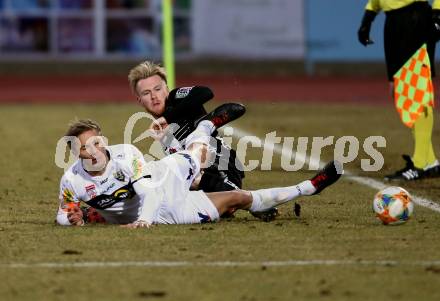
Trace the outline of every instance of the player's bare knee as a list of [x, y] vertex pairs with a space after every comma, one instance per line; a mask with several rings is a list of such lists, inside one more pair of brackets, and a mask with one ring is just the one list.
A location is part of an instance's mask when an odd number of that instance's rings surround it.
[[231, 197], [233, 198], [233, 202], [234, 206], [241, 209], [245, 209], [251, 205], [252, 201], [252, 197], [251, 197], [250, 193], [244, 190], [233, 190], [235, 191], [231, 191]]

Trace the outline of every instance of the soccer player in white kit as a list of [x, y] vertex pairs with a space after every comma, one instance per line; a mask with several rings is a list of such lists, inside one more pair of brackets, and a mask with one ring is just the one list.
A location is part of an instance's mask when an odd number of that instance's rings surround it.
[[[217, 117], [201, 121], [194, 132], [188, 137], [186, 149], [157, 161], [146, 163], [141, 153], [135, 146], [128, 144], [104, 146], [99, 125], [91, 120], [80, 120], [70, 126], [66, 136], [72, 138], [74, 143], [70, 143], [72, 150], [79, 149], [79, 158], [63, 175], [60, 185], [60, 203], [56, 219], [58, 224], [68, 226], [80, 226], [84, 224], [83, 215], [79, 205], [81, 201], [96, 209], [108, 223], [124, 225], [129, 228], [148, 227], [153, 224], [186, 224], [212, 222], [218, 220], [220, 215], [227, 211], [241, 209], [253, 212], [260, 212], [284, 203], [300, 196], [315, 195], [338, 180], [342, 173], [342, 167], [338, 162], [332, 161], [313, 178], [293, 186], [263, 189], [252, 191], [239, 190], [208, 193], [201, 191], [190, 191], [190, 186], [200, 171], [202, 161], [206, 162], [208, 139], [215, 129], [230, 121], [234, 108], [226, 108], [229, 112], [213, 112], [228, 117], [223, 119]], [[80, 144], [75, 149], [75, 143]]]

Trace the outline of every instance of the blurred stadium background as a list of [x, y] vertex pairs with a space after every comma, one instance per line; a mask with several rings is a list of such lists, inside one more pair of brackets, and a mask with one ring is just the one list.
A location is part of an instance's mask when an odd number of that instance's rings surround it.
[[[358, 43], [356, 33], [363, 11], [364, 1], [291, 0], [251, 1], [178, 0], [174, 2], [174, 37], [177, 80], [180, 85], [200, 81], [213, 87], [219, 99], [232, 98], [239, 99], [288, 100], [322, 100], [328, 94], [334, 99], [358, 101], [370, 96], [369, 101], [388, 100], [383, 60], [382, 35], [383, 15], [378, 17], [373, 27], [372, 36], [376, 43], [371, 47], [365, 48]], [[133, 99], [127, 88], [125, 78], [128, 70], [133, 64], [145, 59], [162, 60], [162, 25], [161, 0], [0, 0], [0, 102], [25, 101], [125, 101]], [[275, 82], [280, 89], [267, 89], [264, 95], [252, 92], [253, 88], [262, 86], [243, 79], [261, 77]], [[16, 77], [22, 81], [27, 80], [34, 93], [15, 90]], [[346, 91], [362, 89], [367, 79], [375, 87], [367, 89], [368, 95], [358, 95]], [[80, 87], [84, 87], [85, 76], [90, 76], [87, 94]], [[57, 89], [64, 91], [62, 99], [56, 93]], [[72, 76], [81, 81], [69, 81], [67, 76]], [[58, 79], [53, 86], [51, 75]], [[96, 75], [106, 75], [96, 80]], [[313, 89], [317, 84], [323, 89]], [[230, 89], [232, 84], [238, 89]], [[112, 93], [107, 90], [111, 85]]]
[[[54, 223], [59, 181], [63, 171], [54, 164], [55, 146], [70, 119], [88, 117], [99, 120], [111, 144], [122, 142], [124, 127], [129, 117], [140, 109], [128, 87], [127, 75], [130, 68], [144, 59], [163, 61], [162, 0], [0, 0], [0, 135], [2, 139], [0, 185], [0, 300], [7, 300], [284, 300], [440, 300], [440, 293], [435, 285], [439, 280], [438, 204], [440, 197], [438, 179], [403, 184], [409, 191], [426, 199], [436, 210], [417, 206], [415, 218], [402, 227], [384, 227], [377, 222], [371, 212], [371, 203], [378, 186], [362, 184], [348, 177], [321, 195], [298, 201], [303, 208], [301, 217], [294, 217], [291, 204], [280, 207], [281, 217], [273, 223], [261, 223], [243, 212], [232, 220], [211, 225], [193, 225], [158, 227], [145, 232], [98, 225], [76, 229], [57, 227]], [[176, 78], [178, 86], [199, 84], [211, 87], [216, 95], [210, 108], [223, 101], [238, 100], [246, 104], [247, 114], [232, 124], [243, 131], [261, 137], [275, 130], [280, 137], [299, 137], [356, 136], [361, 142], [368, 136], [381, 135], [387, 138], [387, 147], [381, 150], [385, 158], [384, 168], [376, 173], [363, 173], [359, 168], [363, 153], [347, 167], [352, 172], [380, 182], [384, 175], [401, 167], [400, 154], [413, 151], [410, 133], [400, 122], [389, 95], [382, 46], [383, 13], [375, 20], [371, 35], [376, 44], [366, 48], [358, 43], [356, 34], [366, 0], [174, 0], [173, 9]], [[273, 169], [269, 171], [256, 170], [246, 174], [245, 189], [287, 185], [311, 176], [313, 172], [305, 170], [288, 174], [280, 168], [280, 153], [275, 152]], [[434, 141], [437, 152], [440, 144], [439, 118], [436, 112]], [[246, 158], [261, 159], [261, 149], [252, 148]], [[328, 147], [322, 154], [323, 161], [331, 159], [334, 153]], [[145, 128], [135, 128], [139, 134]]]

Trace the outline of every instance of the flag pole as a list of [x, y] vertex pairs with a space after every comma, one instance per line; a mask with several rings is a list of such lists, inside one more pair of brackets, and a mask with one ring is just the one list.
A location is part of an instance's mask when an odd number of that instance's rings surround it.
[[163, 51], [163, 59], [164, 65], [167, 75], [167, 82], [170, 89], [175, 89], [175, 65], [174, 52], [174, 48], [173, 23], [173, 15], [172, 0], [162, 0], [162, 9], [163, 21], [162, 25]]

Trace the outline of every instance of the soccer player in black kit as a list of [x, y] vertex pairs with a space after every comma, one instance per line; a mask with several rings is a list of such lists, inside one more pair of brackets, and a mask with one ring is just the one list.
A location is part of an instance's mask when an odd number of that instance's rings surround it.
[[[170, 140], [162, 139], [162, 144], [166, 153], [171, 154], [180, 150], [184, 143], [185, 138], [194, 131], [199, 121], [204, 119], [211, 114], [222, 116], [231, 121], [244, 114], [245, 108], [241, 104], [231, 103], [221, 105], [212, 112], [208, 113], [203, 106], [208, 101], [212, 99], [214, 95], [210, 88], [202, 86], [182, 87], [169, 91], [165, 70], [159, 65], [149, 61], [145, 61], [132, 68], [128, 77], [130, 86], [141, 106], [157, 120], [155, 124], [165, 128], [172, 124], [176, 125], [177, 129], [171, 131], [173, 135], [180, 143], [174, 143]], [[242, 180], [244, 176], [242, 163], [236, 158], [236, 152], [224, 143], [216, 130], [212, 135], [216, 142], [214, 146], [216, 155], [213, 164], [204, 170], [197, 186], [192, 188], [208, 192], [228, 191], [242, 188]], [[278, 213], [277, 208], [271, 208], [266, 212], [254, 216], [267, 221], [273, 220]]]

